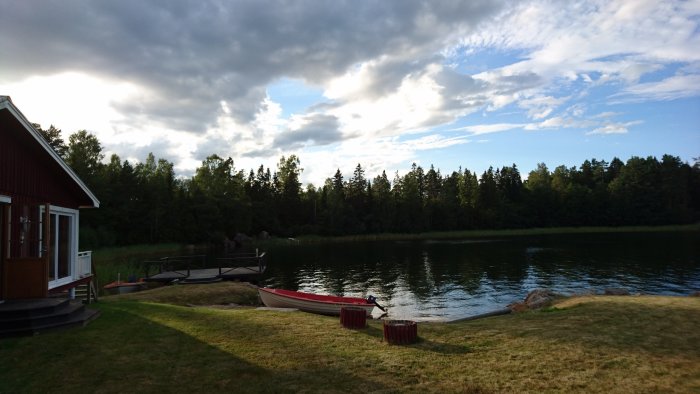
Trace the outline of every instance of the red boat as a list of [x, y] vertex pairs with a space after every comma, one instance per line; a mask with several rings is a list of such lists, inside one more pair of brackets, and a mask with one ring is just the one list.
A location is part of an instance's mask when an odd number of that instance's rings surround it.
[[135, 282], [123, 282], [118, 280], [118, 281], [110, 283], [104, 286], [104, 289], [111, 294], [123, 294], [135, 292], [140, 291], [146, 289], [147, 283], [142, 280]]
[[370, 316], [375, 306], [379, 307], [371, 296], [367, 299], [356, 297], [345, 297], [326, 295], [320, 295], [280, 289], [263, 288], [259, 288], [259, 294], [262, 301], [267, 307], [289, 308], [293, 308], [308, 312], [327, 315], [340, 315], [341, 307], [358, 307], [364, 309], [367, 315]]

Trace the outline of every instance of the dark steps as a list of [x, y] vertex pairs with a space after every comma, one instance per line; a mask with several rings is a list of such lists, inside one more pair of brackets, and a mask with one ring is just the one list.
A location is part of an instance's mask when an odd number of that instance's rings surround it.
[[75, 299], [81, 299], [84, 303], [89, 304], [93, 302], [98, 302], [98, 295], [97, 288], [94, 281], [93, 281], [88, 284], [84, 284], [79, 286], [75, 288]]
[[0, 305], [0, 337], [21, 336], [35, 335], [40, 333], [79, 326], [84, 326], [99, 316], [99, 311], [85, 308], [82, 302], [78, 300], [71, 301], [65, 298], [48, 298], [32, 300], [10, 300]]

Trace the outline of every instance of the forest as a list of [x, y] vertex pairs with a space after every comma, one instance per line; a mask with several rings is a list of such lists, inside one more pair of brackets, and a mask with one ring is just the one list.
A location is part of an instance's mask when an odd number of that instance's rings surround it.
[[280, 157], [277, 168], [236, 169], [232, 158], [209, 155], [191, 178], [176, 177], [172, 162], [149, 154], [144, 161], [133, 164], [114, 154], [106, 161], [100, 141], [84, 129], [70, 135], [67, 144], [61, 137], [61, 131], [53, 126], [45, 130], [35, 124], [47, 141], [93, 191], [101, 203], [100, 209], [82, 210], [80, 220], [81, 248], [88, 248], [147, 243], [175, 242], [184, 243], [219, 242], [240, 233], [253, 236], [263, 233], [274, 236], [374, 234], [487, 229], [509, 229], [539, 227], [657, 225], [694, 223], [700, 219], [700, 158], [691, 165], [672, 155], [664, 155], [660, 160], [655, 157], [631, 157], [625, 162], [617, 158], [606, 161], [593, 159], [584, 161], [579, 167], [558, 166], [552, 170], [542, 162], [523, 179], [516, 165], [488, 169], [481, 174], [460, 168], [444, 174], [431, 166], [427, 170], [414, 163], [407, 174], [379, 175], [370, 180], [359, 162], [347, 179], [339, 169], [321, 185], [301, 186], [301, 159], [294, 155]]

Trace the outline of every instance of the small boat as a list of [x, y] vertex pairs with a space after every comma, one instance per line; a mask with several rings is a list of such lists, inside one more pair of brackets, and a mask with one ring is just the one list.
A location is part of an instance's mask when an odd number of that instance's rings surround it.
[[142, 280], [135, 282], [124, 282], [117, 280], [119, 281], [112, 282], [104, 286], [104, 288], [108, 293], [113, 294], [123, 294], [135, 292], [140, 291], [146, 289], [147, 283]]
[[364, 309], [367, 315], [371, 315], [373, 308], [379, 306], [371, 295], [368, 299], [356, 297], [345, 297], [326, 295], [320, 295], [280, 289], [264, 288], [259, 288], [259, 294], [262, 301], [267, 307], [288, 308], [294, 308], [308, 312], [326, 315], [341, 315], [341, 307], [358, 307]]

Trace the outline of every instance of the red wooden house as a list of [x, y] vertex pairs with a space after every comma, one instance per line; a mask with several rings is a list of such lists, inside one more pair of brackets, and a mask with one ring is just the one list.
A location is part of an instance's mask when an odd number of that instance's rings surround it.
[[100, 203], [86, 185], [50, 146], [7, 96], [0, 96], [0, 301], [18, 299], [44, 298], [51, 292], [69, 290], [92, 280], [90, 252], [78, 252], [79, 208], [97, 208]]

